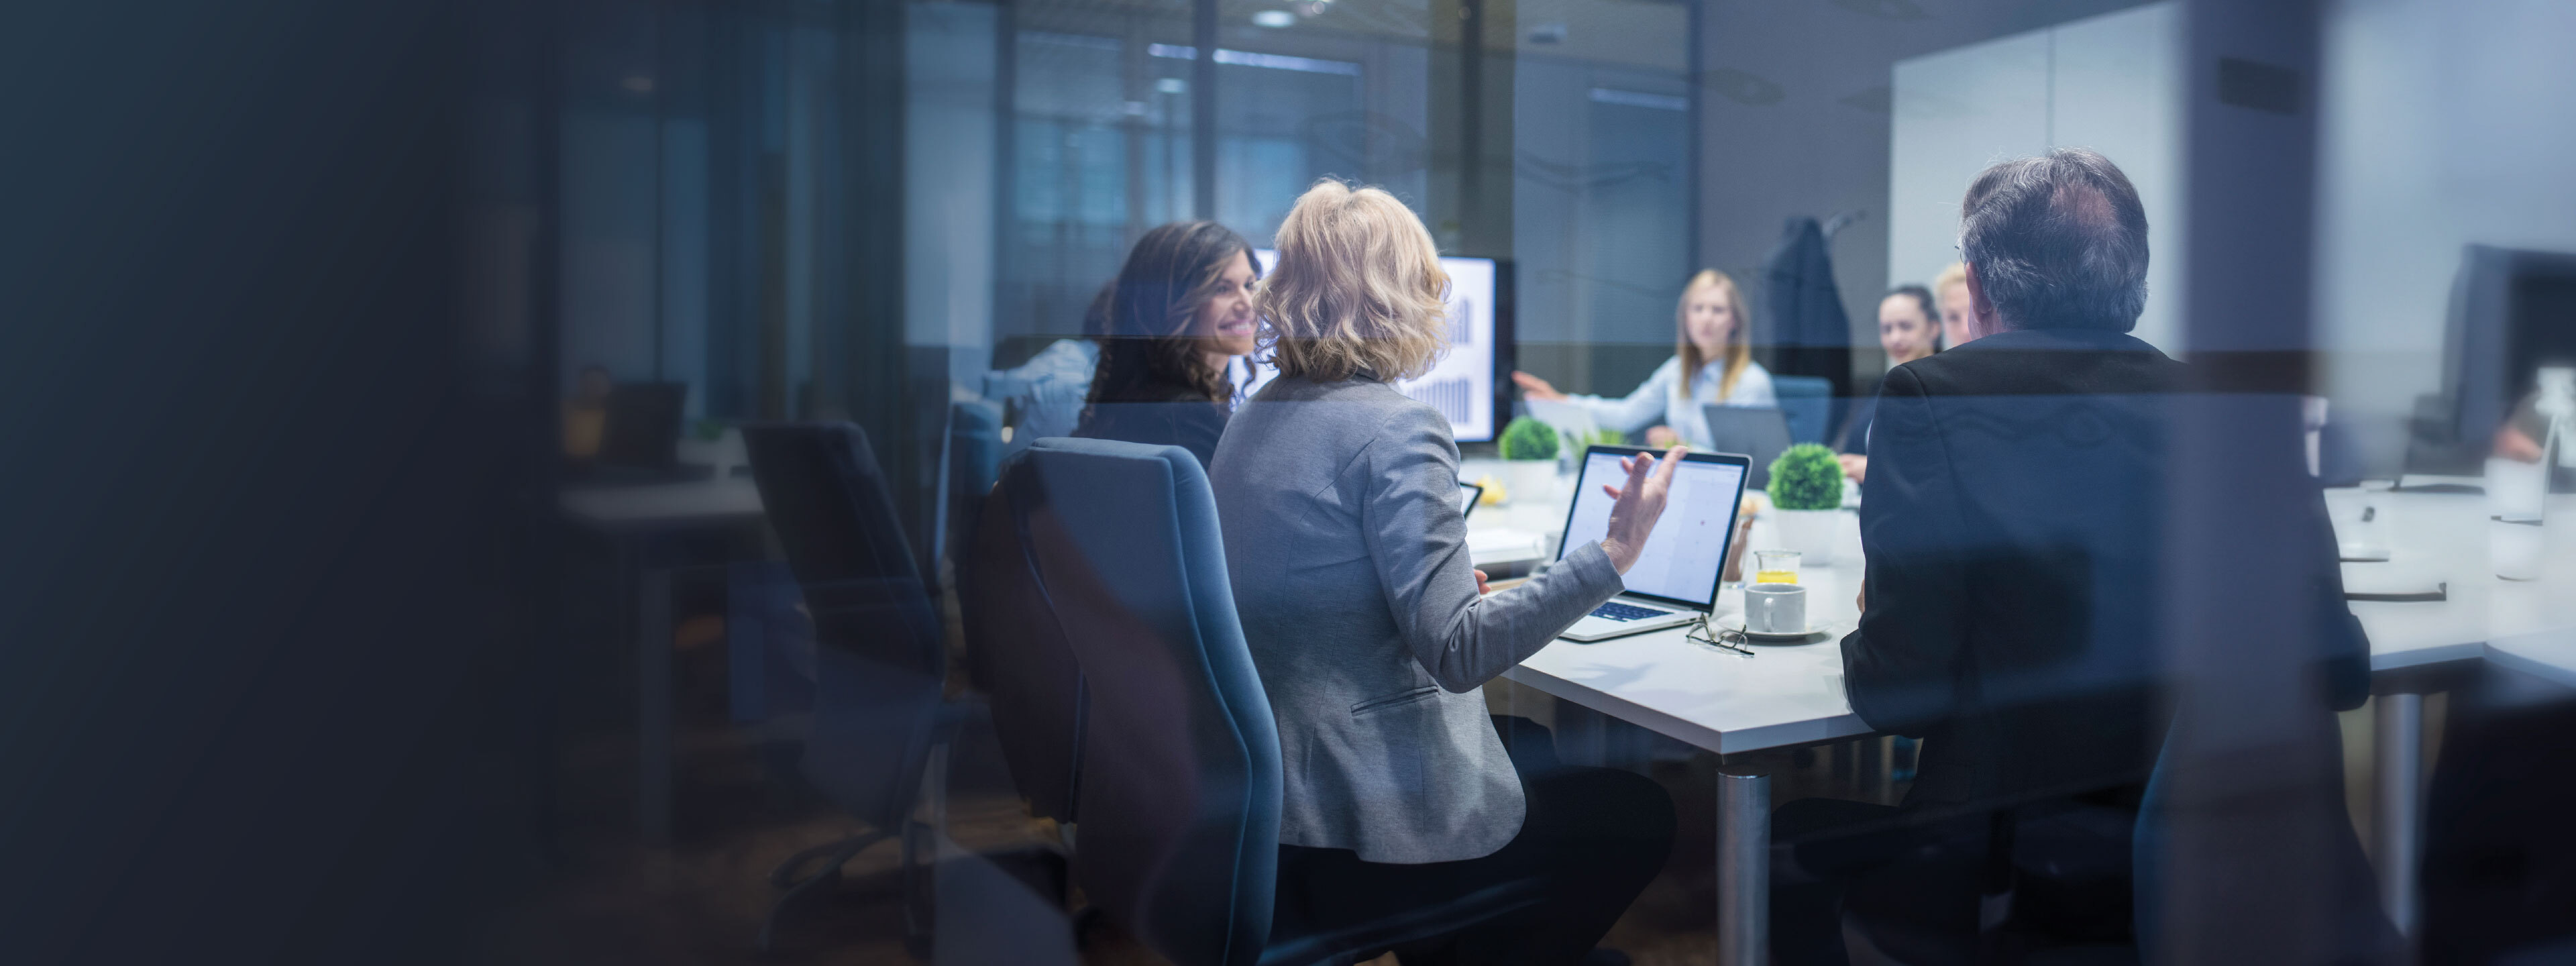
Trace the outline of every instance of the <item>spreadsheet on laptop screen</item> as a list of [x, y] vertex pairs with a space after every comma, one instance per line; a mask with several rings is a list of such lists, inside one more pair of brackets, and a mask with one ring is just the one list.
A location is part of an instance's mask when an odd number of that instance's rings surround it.
[[[1735, 464], [1685, 460], [1676, 470], [1664, 510], [1633, 567], [1622, 577], [1627, 591], [1707, 606], [1712, 603], [1737, 507], [1744, 467]], [[1570, 524], [1560, 551], [1605, 537], [1613, 499], [1601, 489], [1603, 485], [1624, 485], [1627, 476], [1618, 465], [1623, 453], [1597, 452], [1589, 454], [1579, 481]]]

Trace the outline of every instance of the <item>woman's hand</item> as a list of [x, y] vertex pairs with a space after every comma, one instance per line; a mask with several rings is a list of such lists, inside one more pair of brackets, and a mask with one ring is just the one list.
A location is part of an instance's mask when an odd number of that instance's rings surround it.
[[1567, 398], [1565, 394], [1555, 389], [1546, 381], [1528, 373], [1516, 370], [1512, 374], [1512, 381], [1521, 388], [1525, 398], [1542, 401], [1557, 401]]
[[1647, 429], [1645, 435], [1646, 445], [1650, 448], [1664, 448], [1672, 446], [1680, 441], [1676, 432], [1666, 425], [1656, 425]]
[[1663, 510], [1674, 473], [1685, 447], [1676, 444], [1658, 461], [1652, 454], [1642, 453], [1621, 460], [1621, 468], [1629, 474], [1625, 487], [1603, 485], [1603, 490], [1614, 499], [1602, 547], [1617, 571], [1623, 574], [1634, 565]]
[[1479, 596], [1493, 593], [1489, 584], [1489, 575], [1480, 569], [1476, 569], [1472, 571]]
[[1856, 482], [1864, 482], [1868, 459], [1865, 455], [1857, 454], [1840, 454], [1836, 457], [1846, 476]]

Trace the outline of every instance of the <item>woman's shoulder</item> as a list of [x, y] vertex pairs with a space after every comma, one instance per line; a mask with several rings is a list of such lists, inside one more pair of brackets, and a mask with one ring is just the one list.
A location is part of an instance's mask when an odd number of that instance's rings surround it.
[[1272, 435], [1291, 434], [1319, 442], [1328, 440], [1338, 448], [1361, 448], [1380, 437], [1390, 435], [1409, 437], [1422, 435], [1424, 427], [1435, 425], [1445, 433], [1448, 423], [1433, 407], [1404, 395], [1388, 383], [1362, 378], [1321, 382], [1283, 376], [1259, 392], [1237, 415], [1238, 431]]
[[1773, 380], [1772, 375], [1758, 362], [1748, 359], [1736, 378], [1736, 392], [1741, 393], [1758, 390], [1766, 393], [1770, 391]]

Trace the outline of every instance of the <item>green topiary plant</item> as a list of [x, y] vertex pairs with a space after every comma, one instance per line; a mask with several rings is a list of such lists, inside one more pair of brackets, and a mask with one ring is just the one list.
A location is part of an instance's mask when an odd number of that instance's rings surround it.
[[1833, 451], [1823, 445], [1808, 443], [1788, 447], [1769, 466], [1768, 497], [1781, 510], [1831, 510], [1841, 508], [1843, 471]]
[[1558, 433], [1555, 427], [1531, 417], [1523, 416], [1514, 419], [1505, 429], [1500, 439], [1500, 454], [1507, 460], [1552, 460], [1558, 453]]

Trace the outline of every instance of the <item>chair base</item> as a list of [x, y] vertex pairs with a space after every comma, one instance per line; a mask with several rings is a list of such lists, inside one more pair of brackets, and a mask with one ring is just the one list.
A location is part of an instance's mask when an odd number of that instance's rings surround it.
[[[778, 933], [790, 909], [828, 892], [842, 881], [842, 866], [869, 848], [898, 834], [890, 830], [874, 830], [863, 834], [804, 849], [781, 863], [769, 876], [771, 886], [788, 890], [774, 902], [758, 936], [757, 947], [764, 955], [775, 951]], [[904, 856], [899, 867], [902, 883], [908, 948], [917, 956], [927, 955], [927, 930], [918, 913], [913, 879], [913, 836], [904, 834]], [[801, 869], [818, 859], [824, 860], [810, 875], [798, 876]]]

